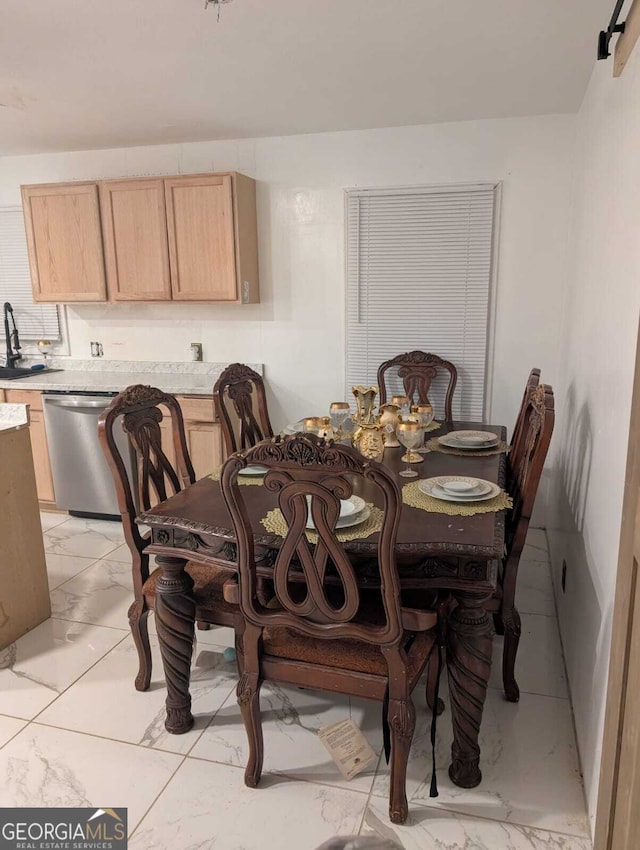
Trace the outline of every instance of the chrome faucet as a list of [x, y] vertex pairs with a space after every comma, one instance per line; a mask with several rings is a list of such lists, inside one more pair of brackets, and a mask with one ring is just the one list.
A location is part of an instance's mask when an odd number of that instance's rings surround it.
[[[15, 362], [22, 358], [20, 351], [21, 347], [17, 328], [15, 322], [12, 305], [8, 302], [4, 302], [4, 323], [6, 347], [6, 366], [10, 368], [14, 366]], [[11, 317], [11, 322], [14, 330], [10, 332], [9, 322], [9, 314]]]

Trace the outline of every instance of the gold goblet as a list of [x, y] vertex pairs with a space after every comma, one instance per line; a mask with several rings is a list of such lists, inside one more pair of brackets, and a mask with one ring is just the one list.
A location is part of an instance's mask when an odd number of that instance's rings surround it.
[[302, 429], [304, 433], [313, 433], [317, 434], [323, 424], [321, 417], [307, 417], [302, 420]]
[[[426, 428], [430, 425], [434, 418], [434, 413], [433, 406], [428, 403], [423, 404], [417, 404], [412, 407], [412, 412], [418, 416], [418, 420], [426, 435]], [[416, 450], [420, 453], [425, 453], [429, 450], [423, 444]]]
[[403, 477], [416, 477], [418, 473], [410, 468], [410, 464], [423, 461], [422, 457], [412, 452], [412, 450], [418, 447], [424, 438], [424, 433], [419, 422], [410, 420], [399, 422], [396, 429], [396, 434], [400, 442], [407, 450], [401, 459], [407, 464], [407, 468], [398, 474]]
[[338, 441], [342, 441], [344, 437], [343, 426], [349, 415], [349, 404], [346, 402], [333, 402], [330, 406], [330, 416], [331, 424], [334, 430], [335, 438]]
[[396, 395], [392, 397], [391, 403], [398, 406], [400, 415], [406, 416], [410, 411], [410, 400], [408, 396], [404, 395]]

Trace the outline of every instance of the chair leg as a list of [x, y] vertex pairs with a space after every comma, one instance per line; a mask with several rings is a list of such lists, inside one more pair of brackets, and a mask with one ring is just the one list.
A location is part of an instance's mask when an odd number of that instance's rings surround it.
[[506, 700], [513, 702], [519, 701], [520, 692], [515, 677], [515, 664], [521, 632], [521, 622], [518, 610], [514, 607], [509, 610], [503, 610], [502, 614], [505, 628], [503, 655], [503, 683]]
[[134, 601], [130, 607], [128, 614], [130, 627], [139, 658], [139, 670], [135, 680], [135, 688], [139, 691], [147, 691], [150, 685], [152, 666], [151, 651], [148, 633], [148, 625], [147, 621], [149, 609], [143, 601]]
[[[427, 668], [426, 695], [427, 705], [432, 712], [436, 698], [436, 691], [438, 679], [438, 657], [436, 653], [441, 653], [440, 647], [435, 647], [429, 661]], [[445, 705], [442, 699], [438, 696], [437, 701], [437, 716], [441, 715], [444, 711]]]
[[249, 743], [249, 757], [245, 772], [245, 784], [249, 787], [257, 787], [261, 777], [264, 751], [262, 727], [259, 698], [261, 684], [261, 680], [257, 674], [244, 672], [237, 686], [237, 700], [240, 707]]
[[409, 754], [415, 726], [415, 711], [411, 697], [409, 695], [407, 701], [390, 699], [389, 703], [388, 718], [391, 740], [391, 755], [389, 816], [392, 823], [401, 824], [405, 822], [408, 816], [408, 804], [406, 796], [406, 776]]

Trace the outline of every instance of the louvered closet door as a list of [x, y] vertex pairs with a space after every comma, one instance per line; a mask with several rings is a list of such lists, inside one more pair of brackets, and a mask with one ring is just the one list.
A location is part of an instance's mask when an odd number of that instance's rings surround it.
[[[495, 198], [495, 185], [464, 187], [349, 191], [347, 195], [347, 390], [354, 384], [375, 383], [379, 363], [402, 353], [417, 349], [430, 352], [453, 362], [458, 370], [458, 383], [453, 406], [454, 419], [482, 420], [484, 411]], [[440, 378], [429, 393], [437, 414], [443, 410], [446, 381]], [[390, 376], [390, 392], [401, 391], [402, 381], [396, 376]]]
[[32, 296], [32, 289], [24, 221], [22, 209], [18, 207], [0, 208], [0, 307], [7, 301], [12, 304], [15, 319], [21, 339], [28, 340], [48, 339], [55, 340], [60, 338], [59, 316], [57, 306], [47, 304], [34, 304]]

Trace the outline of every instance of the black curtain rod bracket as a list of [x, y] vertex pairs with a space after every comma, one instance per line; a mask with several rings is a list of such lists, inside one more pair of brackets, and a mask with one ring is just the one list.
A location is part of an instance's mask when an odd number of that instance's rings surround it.
[[625, 30], [625, 22], [618, 24], [617, 22], [624, 4], [624, 0], [617, 0], [608, 28], [600, 32], [598, 40], [598, 45], [597, 60], [605, 60], [611, 55], [609, 48], [610, 40], [615, 33], [623, 33]]

